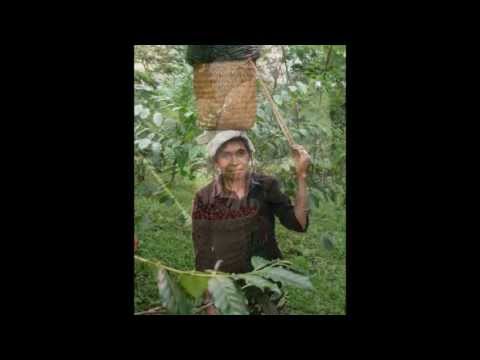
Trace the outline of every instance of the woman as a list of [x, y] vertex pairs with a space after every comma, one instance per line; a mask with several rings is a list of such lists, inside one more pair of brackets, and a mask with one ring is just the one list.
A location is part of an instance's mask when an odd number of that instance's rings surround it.
[[[287, 229], [299, 232], [306, 232], [308, 225], [307, 187], [306, 180], [310, 157], [304, 148], [299, 145], [294, 146], [293, 158], [296, 166], [297, 192], [294, 206], [286, 195], [281, 192], [279, 183], [275, 178], [254, 172], [252, 168], [254, 147], [244, 132], [231, 130], [217, 132], [207, 146], [208, 154], [215, 167], [217, 175], [212, 182], [197, 192], [194, 200], [192, 213], [193, 225], [192, 235], [194, 244], [196, 269], [200, 271], [211, 269], [232, 273], [244, 273], [253, 270], [250, 262], [251, 256], [259, 256], [271, 260], [283, 257], [275, 237], [275, 215]], [[217, 314], [216, 310], [212, 304], [206, 311], [210, 314]], [[206, 300], [211, 300], [207, 291]]]

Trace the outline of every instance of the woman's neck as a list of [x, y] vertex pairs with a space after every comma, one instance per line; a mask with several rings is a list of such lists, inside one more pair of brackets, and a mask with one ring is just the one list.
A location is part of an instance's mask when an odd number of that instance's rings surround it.
[[231, 191], [237, 192], [240, 191], [244, 191], [246, 187], [246, 181], [248, 174], [246, 177], [230, 179], [223, 177], [223, 185], [226, 190]]

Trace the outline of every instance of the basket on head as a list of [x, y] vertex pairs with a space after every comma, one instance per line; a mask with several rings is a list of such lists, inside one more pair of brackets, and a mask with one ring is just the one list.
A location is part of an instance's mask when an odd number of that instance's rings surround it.
[[194, 89], [198, 113], [197, 122], [197, 126], [207, 129], [221, 129], [244, 130], [250, 129], [254, 125], [256, 116], [256, 76], [255, 69], [245, 60], [238, 61], [227, 61], [198, 64], [194, 65]]

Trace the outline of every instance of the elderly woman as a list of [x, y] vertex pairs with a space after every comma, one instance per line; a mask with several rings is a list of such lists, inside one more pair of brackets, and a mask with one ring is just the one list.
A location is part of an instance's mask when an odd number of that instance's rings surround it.
[[[310, 157], [302, 146], [296, 145], [293, 150], [293, 157], [296, 166], [297, 192], [294, 206], [286, 195], [281, 192], [279, 183], [275, 178], [253, 172], [252, 166], [253, 162], [254, 146], [244, 132], [231, 130], [217, 132], [208, 144], [207, 149], [217, 174], [212, 182], [198, 191], [194, 199], [192, 212], [193, 226], [192, 234], [195, 253], [195, 269], [202, 271], [215, 268], [220, 271], [234, 273], [244, 273], [253, 270], [250, 262], [251, 256], [259, 256], [271, 260], [282, 257], [275, 235], [275, 215], [284, 227], [297, 232], [306, 232], [308, 225], [307, 187], [306, 180]], [[217, 314], [216, 310], [212, 304], [207, 310], [207, 314]], [[207, 291], [205, 299], [210, 299]]]

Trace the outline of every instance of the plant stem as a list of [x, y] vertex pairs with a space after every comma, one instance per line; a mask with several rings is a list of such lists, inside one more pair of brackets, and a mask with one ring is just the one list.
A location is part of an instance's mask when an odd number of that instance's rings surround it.
[[182, 216], [184, 217], [186, 221], [186, 225], [190, 225], [192, 222], [191, 216], [189, 215], [168, 188], [165, 184], [164, 182], [159, 175], [158, 175], [150, 161], [143, 157], [143, 160], [146, 166], [153, 176], [157, 182], [161, 185], [162, 189], [166, 192], [180, 210], [182, 212]]
[[284, 64], [285, 64], [286, 76], [287, 86], [290, 82], [290, 79], [288, 69], [286, 54], [284, 47], [285, 46], [281, 46], [283, 58]]
[[229, 276], [231, 275], [227, 275], [219, 274], [215, 272], [211, 274], [196, 272], [198, 271], [184, 271], [180, 270], [167, 266], [163, 264], [159, 261], [154, 261], [143, 258], [139, 256], [135, 255], [134, 258], [142, 262], [147, 263], [154, 266], [158, 268], [163, 268], [166, 270], [177, 273], [181, 274], [185, 274], [194, 276], [207, 277]]
[[330, 60], [331, 54], [333, 47], [333, 45], [330, 45], [329, 50], [327, 54], [327, 58], [326, 59], [324, 71], [326, 72], [327, 71]]
[[[276, 120], [283, 133], [286, 138], [288, 143], [292, 149], [295, 144], [295, 143], [285, 123], [285, 121], [279, 112], [276, 105], [271, 96], [269, 92], [267, 87], [259, 75], [258, 79], [261, 85], [262, 85], [261, 88], [263, 91], [268, 100], [271, 104], [273, 113]], [[250, 60], [249, 61], [250, 65], [256, 70], [256, 67], [254, 63]]]
[[160, 306], [161, 307], [156, 307], [148, 310], [135, 313], [134, 315], [142, 315], [152, 313], [160, 312], [160, 310], [164, 310], [164, 308]]
[[[209, 274], [210, 273], [204, 273], [196, 271], [184, 271], [173, 268], [163, 264], [159, 260], [154, 261], [146, 259], [137, 255], [134, 255], [135, 259], [142, 262], [147, 263], [158, 268], [163, 268], [169, 271], [181, 274], [185, 274], [194, 276], [205, 277], [231, 277], [232, 274], [213, 271]], [[248, 274], [253, 274], [257, 273], [266, 268], [271, 267], [282, 264], [287, 265], [291, 265], [289, 261], [280, 260], [273, 263], [266, 264], [251, 272]]]

